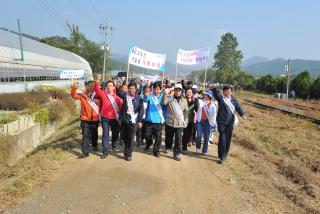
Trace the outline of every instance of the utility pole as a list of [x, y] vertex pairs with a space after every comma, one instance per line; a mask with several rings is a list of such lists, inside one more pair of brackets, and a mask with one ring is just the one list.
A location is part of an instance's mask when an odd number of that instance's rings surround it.
[[106, 41], [107, 43], [107, 24], [100, 24], [99, 28], [101, 32], [104, 36], [104, 43], [103, 47], [104, 55], [103, 67], [102, 76], [102, 80], [105, 81], [105, 77], [106, 63], [106, 55], [107, 49], [106, 45], [107, 47]]
[[24, 80], [25, 92], [27, 92], [26, 76], [26, 74], [24, 64], [24, 53], [22, 40], [21, 33], [20, 21], [18, 17], [17, 22], [18, 20], [18, 28], [19, 36], [20, 48], [20, 52], [21, 56], [20, 57], [20, 61], [22, 65], [23, 69]]
[[290, 78], [290, 61], [291, 61], [289, 57], [288, 62], [288, 63], [286, 67], [287, 77], [287, 84], [286, 97], [288, 101], [289, 98], [289, 92]]

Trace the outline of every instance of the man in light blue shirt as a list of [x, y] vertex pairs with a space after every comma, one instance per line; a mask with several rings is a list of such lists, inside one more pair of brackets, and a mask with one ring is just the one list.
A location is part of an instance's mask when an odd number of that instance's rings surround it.
[[153, 152], [156, 157], [160, 157], [161, 136], [162, 130], [162, 126], [165, 120], [163, 113], [163, 109], [164, 107], [161, 103], [163, 95], [161, 89], [161, 83], [157, 82], [156, 81], [153, 85], [153, 93], [151, 93], [149, 97], [144, 97], [144, 102], [147, 102], [146, 116], [145, 121], [145, 134], [146, 144], [145, 151], [148, 151], [150, 147], [153, 143], [153, 138], [154, 136], [155, 140], [153, 147]]

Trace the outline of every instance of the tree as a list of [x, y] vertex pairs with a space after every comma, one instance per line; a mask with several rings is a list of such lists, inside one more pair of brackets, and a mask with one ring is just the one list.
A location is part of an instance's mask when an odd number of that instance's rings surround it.
[[240, 66], [243, 56], [242, 52], [238, 49], [238, 45], [237, 38], [232, 35], [234, 34], [230, 33], [225, 33], [221, 38], [221, 40], [218, 46], [218, 50], [214, 56], [215, 63], [213, 64], [213, 68], [218, 71], [217, 72], [217, 81], [223, 83], [227, 83], [231, 84], [232, 80], [236, 74], [236, 73], [240, 71]]
[[101, 72], [103, 69], [103, 55], [100, 49], [100, 46], [94, 42], [92, 41], [87, 41], [83, 46], [83, 47], [80, 52], [79, 55], [88, 61], [91, 67], [94, 72]]
[[[57, 36], [49, 37], [41, 39], [40, 41], [46, 44], [59, 48], [72, 52], [79, 55], [88, 61], [94, 73], [103, 71], [103, 53], [100, 49], [100, 45], [92, 41], [88, 40], [84, 34], [79, 31], [79, 27], [68, 23], [67, 24], [70, 31], [70, 38], [61, 37]], [[109, 53], [107, 53], [107, 69], [111, 69], [109, 65], [111, 65], [109, 57]]]
[[256, 89], [256, 85], [255, 78], [253, 75], [248, 73], [244, 71], [240, 71], [236, 73], [233, 79], [232, 85], [241, 86], [243, 89], [248, 90], [254, 90]]
[[274, 93], [275, 91], [276, 81], [274, 77], [269, 74], [269, 75], [262, 76], [262, 77], [257, 80], [256, 85], [256, 89], [259, 91], [269, 93]]
[[310, 98], [313, 99], [320, 99], [320, 75], [313, 83], [310, 88]]
[[275, 92], [281, 93], [285, 93], [286, 92], [287, 82], [287, 78], [285, 77], [278, 77], [276, 78], [275, 79]]
[[297, 97], [303, 98], [304, 99], [308, 99], [310, 94], [309, 95], [311, 84], [311, 80], [309, 72], [306, 69], [304, 72], [300, 73], [293, 79], [291, 83], [291, 87], [295, 92]]
[[80, 49], [69, 40], [68, 38], [64, 37], [57, 36], [54, 36], [50, 37], [43, 38], [39, 41], [41, 42], [51, 46], [55, 47], [72, 52], [78, 54]]

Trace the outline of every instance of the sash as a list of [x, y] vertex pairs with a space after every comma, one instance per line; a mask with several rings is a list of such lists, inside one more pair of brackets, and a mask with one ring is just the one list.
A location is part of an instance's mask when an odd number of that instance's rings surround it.
[[175, 98], [173, 97], [171, 97], [171, 100], [173, 104], [174, 109], [175, 109], [178, 114], [178, 115], [183, 122], [184, 124], [184, 117], [183, 112], [179, 104]]
[[153, 103], [154, 102], [157, 109], [160, 115], [162, 122], [163, 124], [164, 122], [163, 112], [160, 104], [159, 103], [157, 98], [153, 95], [150, 97], [153, 99]]
[[194, 108], [194, 104], [190, 105], [192, 106], [188, 106], [188, 111], [190, 111]]
[[228, 97], [223, 96], [223, 100], [226, 105], [228, 106], [229, 110], [233, 113], [235, 117], [234, 122], [234, 127], [236, 126], [239, 121], [238, 117], [237, 117], [235, 108], [233, 104], [231, 103], [230, 99], [226, 98]]
[[89, 104], [98, 115], [99, 119], [100, 122], [101, 120], [101, 115], [99, 111], [99, 107], [97, 105], [93, 100], [93, 98], [95, 95], [95, 93], [93, 93], [92, 96], [92, 98], [88, 96], [84, 96], [82, 93], [81, 96], [87, 100]]
[[134, 125], [136, 123], [137, 115], [139, 114], [135, 113], [137, 114], [134, 113], [134, 109], [131, 97], [128, 95], [126, 95], [126, 99], [128, 104], [128, 108], [127, 112], [130, 116], [131, 117], [131, 121]]
[[113, 96], [108, 93], [105, 91], [104, 92], [108, 98], [111, 103], [116, 115], [116, 118], [118, 121], [119, 117], [119, 108]]
[[[95, 102], [94, 103], [93, 99], [88, 96], [81, 95], [87, 100], [89, 104], [98, 115], [101, 114], [99, 112], [99, 108]], [[91, 96], [94, 97], [94, 94]]]

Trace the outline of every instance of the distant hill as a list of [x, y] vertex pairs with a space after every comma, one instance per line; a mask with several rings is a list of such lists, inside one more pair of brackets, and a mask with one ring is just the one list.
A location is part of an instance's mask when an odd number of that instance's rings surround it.
[[[255, 63], [250, 64], [249, 60], [249, 65], [245, 66], [243, 65], [242, 64], [241, 69], [253, 74], [263, 75], [270, 74], [275, 76], [279, 76], [285, 73], [285, 66], [289, 62], [285, 59], [279, 58], [278, 59], [263, 61]], [[290, 64], [291, 69], [290, 70], [292, 75], [295, 75], [305, 70], [309, 71], [312, 77], [316, 77], [320, 75], [320, 61], [315, 60], [293, 59]]]
[[267, 58], [259, 56], [254, 57], [250, 58], [249, 58], [245, 60], [242, 61], [241, 65], [244, 66], [249, 66], [256, 63], [264, 62], [269, 61]]

